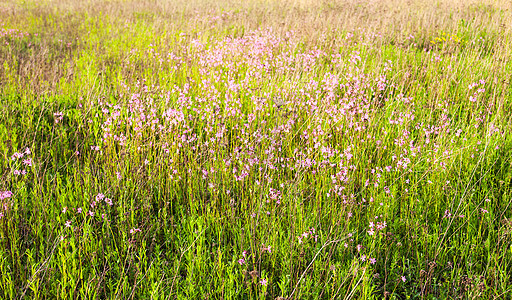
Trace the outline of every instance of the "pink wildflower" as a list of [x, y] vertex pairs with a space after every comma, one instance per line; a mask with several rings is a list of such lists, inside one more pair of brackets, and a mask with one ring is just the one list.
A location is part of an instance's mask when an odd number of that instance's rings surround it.
[[263, 278], [260, 280], [260, 284], [263, 286], [267, 286], [267, 279]]
[[25, 164], [27, 166], [31, 167], [32, 165], [32, 159], [28, 158], [30, 159], [27, 159], [23, 160], [23, 164]]

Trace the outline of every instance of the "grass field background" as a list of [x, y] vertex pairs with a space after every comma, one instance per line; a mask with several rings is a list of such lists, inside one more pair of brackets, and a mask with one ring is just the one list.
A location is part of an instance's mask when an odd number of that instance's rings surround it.
[[510, 137], [512, 100], [512, 1], [256, 1], [1, 1], [0, 8], [0, 299], [508, 299], [512, 297], [512, 142]]

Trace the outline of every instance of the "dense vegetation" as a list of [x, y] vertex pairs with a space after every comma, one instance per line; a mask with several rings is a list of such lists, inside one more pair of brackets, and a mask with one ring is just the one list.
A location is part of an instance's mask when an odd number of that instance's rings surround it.
[[1, 299], [411, 299], [511, 298], [512, 234], [511, 87], [512, 72], [511, 7], [508, 2], [397, 1], [193, 1], [189, 2], [69, 1], [10, 1], [0, 3], [0, 292]]

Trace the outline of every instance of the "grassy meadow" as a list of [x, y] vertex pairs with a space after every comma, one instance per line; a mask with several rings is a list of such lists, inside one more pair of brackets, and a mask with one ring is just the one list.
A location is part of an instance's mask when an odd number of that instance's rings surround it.
[[512, 1], [295, 0], [85, 1], [73, 0], [53, 1], [3, 0], [0, 9], [0, 299], [512, 299], [512, 87]]

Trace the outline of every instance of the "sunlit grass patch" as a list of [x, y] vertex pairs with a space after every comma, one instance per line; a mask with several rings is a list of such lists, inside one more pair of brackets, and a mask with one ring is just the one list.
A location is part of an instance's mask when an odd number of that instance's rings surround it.
[[13, 2], [0, 9], [0, 204], [0, 298], [159, 298], [300, 299], [461, 298], [507, 296], [512, 252], [510, 233], [510, 73], [510, 30], [502, 24], [511, 17], [501, 3], [477, 6], [448, 2], [427, 7], [415, 2], [381, 1], [380, 5], [355, 2], [214, 2], [205, 0], [187, 3], [93, 2]]

